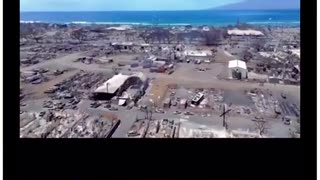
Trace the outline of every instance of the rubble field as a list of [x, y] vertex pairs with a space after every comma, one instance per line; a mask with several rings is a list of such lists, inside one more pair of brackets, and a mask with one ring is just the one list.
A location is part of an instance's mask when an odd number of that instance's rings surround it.
[[105, 119], [99, 116], [95, 117], [89, 116], [85, 113], [80, 112], [71, 110], [61, 112], [57, 111], [44, 111], [47, 113], [26, 112], [21, 115], [20, 126], [20, 137], [35, 138], [93, 138], [91, 137], [100, 138], [106, 138], [111, 136], [115, 128], [119, 125], [120, 121], [116, 119]]
[[[223, 106], [227, 105], [230, 110], [229, 116], [244, 116], [250, 118], [261, 117], [278, 119], [284, 116], [288, 117], [292, 117], [296, 119], [300, 117], [300, 113], [299, 102], [291, 96], [284, 93], [274, 93], [270, 90], [254, 89], [250, 89], [242, 91], [217, 89], [213, 88], [207, 89], [198, 88], [198, 89], [187, 88], [183, 86], [178, 86], [174, 87], [168, 88], [167, 92], [163, 99], [165, 99], [160, 105], [160, 107], [165, 109], [165, 111], [173, 111], [183, 113], [190, 112], [190, 114], [195, 114], [209, 116], [212, 114], [221, 114], [223, 111]], [[203, 94], [203, 98], [198, 105], [192, 105], [192, 99], [199, 93]], [[165, 104], [168, 99], [170, 99], [170, 105]]]
[[[74, 106], [83, 98], [88, 98], [88, 96], [93, 90], [99, 86], [109, 78], [109, 76], [103, 73], [92, 73], [81, 71], [71, 71], [59, 76], [62, 76], [52, 80], [41, 84], [35, 85], [26, 84], [21, 86], [22, 90], [21, 95], [24, 97], [21, 100], [22, 103], [26, 103], [28, 99], [41, 98], [47, 98], [42, 108], [50, 107], [51, 108], [55, 108], [54, 104], [57, 103], [59, 104], [58, 108], [71, 108], [75, 109], [78, 107]], [[27, 91], [30, 94], [26, 94]]]
[[21, 67], [27, 67], [32, 65], [41, 63], [45, 61], [47, 61], [58, 58], [77, 52], [81, 52], [90, 50], [95, 48], [95, 46], [88, 44], [72, 45], [74, 44], [40, 44], [42, 45], [38, 45], [27, 48], [20, 49], [20, 63]]
[[[247, 25], [237, 25], [225, 27], [197, 26], [157, 27], [145, 26], [58, 24], [36, 23], [20, 23], [20, 46], [20, 137], [49, 138], [110, 138], [115, 131], [118, 137], [142, 138], [175, 138], [262, 137], [294, 137], [299, 134], [300, 118], [300, 28], [274, 27], [262, 27]], [[243, 29], [259, 31], [259, 35], [237, 34], [228, 32], [239, 27]], [[267, 121], [269, 126], [268, 134], [259, 126]], [[146, 115], [144, 119], [135, 118], [140, 114]], [[113, 91], [109, 92], [109, 81]], [[292, 129], [296, 134], [287, 133]]]
[[154, 120], [137, 120], [134, 122], [127, 135], [127, 137], [132, 138], [260, 138], [262, 137], [259, 133], [240, 130], [227, 130], [214, 126], [208, 126], [190, 122], [190, 121], [183, 119], [158, 119]]

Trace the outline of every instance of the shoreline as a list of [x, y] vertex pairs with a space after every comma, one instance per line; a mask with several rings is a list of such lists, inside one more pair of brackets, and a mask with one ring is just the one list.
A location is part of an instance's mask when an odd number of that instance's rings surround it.
[[[19, 24], [46, 24], [67, 25], [92, 26], [96, 25], [101, 26], [101, 25], [112, 26], [119, 26], [146, 27], [183, 27], [187, 26], [194, 27], [201, 27], [205, 26], [210, 27], [215, 27], [224, 28], [230, 26], [234, 26], [238, 25], [236, 23], [224, 24], [201, 24], [179, 23], [167, 23], [169, 24], [163, 23], [158, 24], [154, 23], [126, 22], [91, 22], [83, 21], [63, 22], [59, 22], [37, 21], [25, 21], [21, 20]], [[294, 21], [296, 22], [288, 23], [277, 22], [272, 23], [264, 22], [253, 22], [243, 23], [245, 24], [254, 27], [261, 27], [282, 28], [300, 28], [300, 21]]]

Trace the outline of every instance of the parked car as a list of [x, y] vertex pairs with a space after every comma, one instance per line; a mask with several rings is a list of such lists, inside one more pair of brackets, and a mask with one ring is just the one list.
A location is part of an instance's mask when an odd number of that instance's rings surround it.
[[72, 105], [75, 105], [79, 103], [81, 101], [77, 99], [73, 99], [75, 100], [72, 102]]
[[95, 105], [91, 105], [90, 108], [94, 108], [94, 109], [99, 107], [101, 105], [97, 104], [93, 104]]
[[291, 124], [291, 120], [287, 120], [283, 123], [286, 125], [290, 125]]
[[147, 109], [147, 106], [145, 105], [141, 105], [140, 108], [141, 112], [142, 111]]
[[53, 93], [57, 90], [52, 88], [51, 88], [47, 90], [43, 93], [49, 94], [52, 93]]
[[47, 113], [45, 111], [41, 111], [39, 114], [40, 117], [42, 117]]
[[97, 108], [102, 104], [100, 104], [96, 102], [92, 102], [90, 105], [90, 108]]
[[112, 107], [111, 106], [110, 104], [106, 104], [104, 107], [108, 109]]
[[36, 80], [31, 82], [31, 84], [41, 84], [42, 83], [42, 79], [38, 79]]
[[174, 73], [174, 70], [169, 70], [168, 73], [168, 75], [172, 75], [170, 74]]
[[173, 106], [177, 106], [178, 104], [178, 102], [176, 101], [172, 101], [171, 105]]
[[287, 117], [283, 117], [282, 121], [283, 121], [285, 125], [290, 125], [291, 123], [291, 119]]
[[163, 113], [164, 114], [166, 112], [162, 109], [156, 109], [155, 112], [158, 113]]
[[186, 115], [194, 115], [194, 114], [188, 111], [187, 111], [183, 114]]
[[118, 108], [114, 107], [109, 108], [110, 111], [118, 111]]
[[79, 108], [75, 105], [74, 105], [70, 107], [72, 108], [70, 109], [76, 110]]

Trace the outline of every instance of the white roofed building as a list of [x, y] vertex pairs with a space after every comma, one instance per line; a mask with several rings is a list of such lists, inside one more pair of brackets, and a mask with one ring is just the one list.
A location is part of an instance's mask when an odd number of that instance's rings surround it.
[[108, 27], [107, 30], [114, 30], [119, 31], [123, 31], [127, 30], [132, 29], [132, 27], [127, 25], [122, 25], [120, 26], [112, 27]]
[[117, 95], [121, 95], [123, 91], [124, 91], [129, 87], [133, 85], [135, 85], [144, 86], [147, 79], [143, 73], [139, 72], [131, 75], [118, 74], [114, 76], [105, 82], [93, 92], [94, 99], [110, 99], [114, 96]]
[[183, 52], [183, 56], [187, 58], [195, 59], [200, 60], [200, 59], [203, 60], [210, 60], [210, 61], [214, 59], [214, 53], [210, 50], [186, 50]]
[[184, 52], [185, 56], [198, 57], [203, 57], [212, 56], [213, 54], [211, 51], [207, 51], [203, 50], [201, 51], [191, 50], [187, 50]]
[[240, 60], [231, 60], [228, 65], [229, 77], [231, 79], [247, 79], [248, 77], [248, 72], [247, 67], [245, 62]]
[[228, 30], [228, 35], [241, 36], [264, 36], [264, 34], [260, 31], [249, 29], [245, 30], [235, 29], [231, 29], [233, 30]]

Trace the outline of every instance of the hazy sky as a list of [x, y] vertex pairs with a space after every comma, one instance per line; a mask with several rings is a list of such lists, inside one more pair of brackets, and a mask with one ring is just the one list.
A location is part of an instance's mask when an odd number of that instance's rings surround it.
[[240, 2], [244, 0], [20, 0], [20, 10], [23, 11], [104, 11], [127, 10], [198, 10], [211, 8], [232, 3]]

